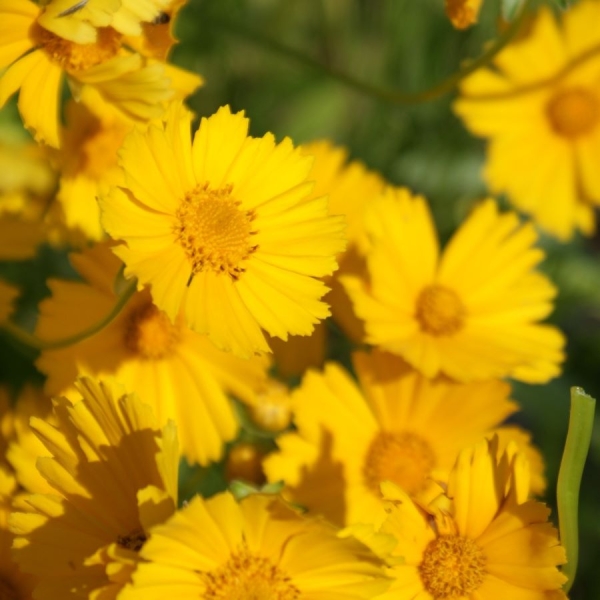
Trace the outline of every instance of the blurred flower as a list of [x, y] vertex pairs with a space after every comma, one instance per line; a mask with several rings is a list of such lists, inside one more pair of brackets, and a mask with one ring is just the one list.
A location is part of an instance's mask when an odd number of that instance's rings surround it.
[[[114, 320], [96, 334], [64, 348], [43, 351], [37, 362], [38, 368], [47, 375], [46, 390], [49, 395], [65, 393], [78, 375], [104, 376], [112, 375], [130, 392], [136, 392], [152, 407], [158, 423], [164, 425], [170, 418], [177, 422], [182, 451], [189, 462], [205, 464], [222, 456], [223, 444], [237, 436], [238, 425], [228, 392], [247, 400], [265, 383], [268, 360], [261, 356], [246, 360], [218, 350], [207, 337], [194, 332], [185, 326], [180, 316], [173, 323], [153, 304], [148, 289], [134, 294]], [[113, 286], [122, 265], [106, 244], [100, 244], [79, 254], [71, 254], [71, 261], [85, 282], [50, 280], [51, 297], [41, 303], [36, 335], [45, 340], [59, 339], [79, 333], [102, 321], [118, 302]]]
[[5, 104], [8, 98], [20, 90], [18, 106], [26, 126], [33, 131], [36, 140], [55, 147], [59, 147], [59, 115], [63, 80], [66, 79], [75, 98], [93, 107], [104, 106], [117, 112], [121, 117], [137, 122], [144, 122], [161, 116], [168, 100], [190, 95], [202, 82], [200, 77], [154, 59], [148, 59], [127, 49], [127, 41], [120, 32], [112, 27], [100, 27], [93, 42], [77, 43], [59, 36], [40, 25], [39, 20], [46, 10], [27, 0], [7, 0], [0, 8], [0, 20], [4, 33], [0, 38], [0, 68], [6, 69], [0, 77], [0, 106]]
[[446, 13], [453, 26], [458, 29], [465, 29], [476, 23], [478, 18], [482, 3], [482, 0], [445, 0]]
[[132, 123], [110, 113], [97, 116], [82, 104], [71, 101], [66, 106], [67, 126], [63, 129], [61, 147], [58, 155], [61, 175], [58, 197], [65, 215], [66, 225], [71, 228], [78, 228], [85, 232], [88, 239], [101, 240], [105, 235], [100, 223], [100, 214], [97, 198], [111, 187], [122, 183], [122, 173], [117, 164], [117, 152], [121, 147], [126, 136], [132, 130]]
[[141, 563], [133, 576], [133, 585], [126, 587], [120, 596], [122, 600], [160, 598], [167, 589], [181, 597], [215, 600], [225, 598], [276, 598], [280, 600], [295, 600], [299, 598], [361, 599], [371, 598], [385, 590], [389, 583], [383, 576], [381, 562], [361, 544], [350, 538], [339, 539], [333, 527], [319, 520], [303, 517], [274, 496], [250, 495], [238, 504], [230, 493], [224, 493], [207, 500], [196, 497], [165, 524], [154, 529], [151, 538], [140, 553], [147, 562]]
[[37, 418], [32, 419], [32, 426], [52, 457], [39, 457], [37, 467], [55, 490], [53, 494], [26, 496], [19, 504], [19, 511], [11, 513], [10, 526], [15, 536], [14, 557], [24, 571], [40, 577], [37, 596], [49, 600], [69, 598], [114, 598], [127, 581], [139, 558], [138, 553], [154, 525], [163, 522], [174, 512], [177, 502], [177, 473], [178, 465], [177, 436], [173, 423], [161, 430], [157, 427], [150, 408], [132, 395], [124, 395], [116, 385], [81, 379], [78, 388], [83, 399], [73, 404], [63, 398], [54, 401], [54, 413], [60, 425], [55, 427]]
[[543, 229], [563, 240], [569, 239], [576, 228], [589, 235], [594, 231], [594, 205], [600, 205], [600, 170], [597, 165], [600, 148], [600, 31], [596, 25], [600, 18], [600, 1], [584, 0], [561, 14], [561, 25], [557, 24], [550, 8], [545, 7], [540, 10], [527, 35], [515, 41], [495, 58], [492, 68], [479, 69], [464, 81], [461, 87], [461, 96], [453, 108], [472, 132], [489, 140], [487, 161], [484, 173], [488, 184], [494, 193], [505, 192], [516, 207], [531, 215]]
[[368, 280], [348, 276], [342, 280], [354, 303], [357, 314], [364, 319], [369, 342], [401, 356], [429, 378], [442, 373], [461, 381], [508, 377], [532, 383], [542, 383], [560, 374], [560, 364], [563, 360], [564, 337], [557, 328], [538, 322], [552, 312], [556, 288], [535, 267], [544, 257], [543, 251], [534, 246], [537, 236], [531, 223], [521, 225], [515, 213], [500, 214], [494, 201], [486, 200], [477, 206], [455, 234], [441, 255], [433, 221], [425, 200], [419, 196], [413, 196], [405, 189], [390, 188], [370, 206], [366, 225], [374, 241], [367, 258]]
[[446, 379], [428, 380], [400, 359], [389, 354], [375, 352], [370, 355], [359, 353], [354, 356], [354, 364], [359, 380], [358, 386], [345, 371], [334, 363], [328, 364], [323, 373], [309, 372], [292, 396], [297, 433], [284, 434], [277, 439], [279, 451], [265, 458], [265, 471], [270, 482], [282, 480], [286, 483], [290, 499], [339, 524], [374, 522], [384, 517], [384, 506], [380, 492], [381, 481], [392, 481], [413, 496], [427, 497], [438, 489], [438, 483], [444, 484], [459, 452], [466, 446], [478, 441], [502, 423], [505, 418], [519, 408], [509, 398], [510, 386], [500, 380], [459, 384]]
[[174, 105], [164, 129], [152, 128], [146, 134], [134, 132], [128, 137], [120, 155], [127, 184], [102, 200], [103, 224], [112, 237], [127, 242], [113, 250], [126, 263], [126, 277], [136, 276], [142, 284], [150, 284], [153, 301], [174, 321], [181, 310], [188, 326], [199, 333], [206, 333], [218, 347], [244, 357], [270, 350], [262, 330], [286, 340], [289, 334], [309, 335], [317, 322], [329, 314], [328, 306], [320, 300], [327, 288], [315, 278], [330, 274], [336, 267], [335, 255], [344, 248], [342, 218], [328, 216], [327, 198], [310, 199], [311, 182], [307, 180], [312, 159], [304, 156], [287, 138], [277, 145], [270, 133], [261, 138], [247, 137], [248, 121], [241, 113], [232, 115], [226, 106], [201, 123], [192, 145], [189, 138], [190, 114]]
[[395, 536], [397, 544], [392, 556], [403, 557], [388, 572], [396, 579], [388, 592], [379, 596], [377, 600], [410, 600], [420, 597], [436, 600], [459, 598], [466, 600], [495, 600], [499, 598], [526, 598], [530, 600], [567, 599], [560, 589], [566, 578], [556, 567], [566, 561], [564, 549], [560, 546], [556, 530], [548, 523], [549, 509], [541, 503], [527, 499], [527, 469], [520, 455], [503, 454], [498, 460], [494, 442], [485, 441], [461, 453], [451, 473], [446, 496], [439, 498], [424, 511], [400, 490], [389, 485], [384, 486], [384, 491], [390, 499], [389, 516], [382, 528], [383, 532]]

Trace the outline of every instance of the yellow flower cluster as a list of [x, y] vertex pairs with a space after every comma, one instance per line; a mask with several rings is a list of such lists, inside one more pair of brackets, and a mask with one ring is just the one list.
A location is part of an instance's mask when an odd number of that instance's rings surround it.
[[[0, 329], [39, 351], [32, 361], [40, 377], [19, 391], [0, 387], [0, 599], [180, 600], [561, 600], [566, 576], [559, 571], [567, 557], [540, 497], [545, 491], [544, 459], [526, 430], [506, 421], [519, 411], [509, 380], [541, 385], [560, 375], [566, 340], [560, 329], [544, 321], [553, 311], [557, 288], [539, 268], [545, 257], [535, 226], [490, 197], [477, 201], [443, 247], [427, 199], [365, 167], [327, 139], [296, 146], [289, 138], [250, 135], [248, 117], [225, 106], [201, 118], [192, 135], [193, 114], [183, 102], [204, 83], [201, 76], [168, 63], [179, 0], [0, 0], [0, 105], [18, 92], [18, 111], [34, 143], [6, 141], [0, 148], [0, 261], [23, 262], [48, 245], [63, 257], [62, 278], [52, 276], [33, 320], [20, 319], [17, 282], [0, 280]], [[593, 231], [593, 205], [600, 205], [598, 59], [591, 50], [600, 44], [598, 0], [585, 0], [558, 22], [543, 8], [526, 33], [463, 81], [455, 108], [472, 132], [490, 139], [486, 176], [490, 193], [504, 193], [548, 231], [565, 240], [574, 230]], [[453, 25], [462, 29], [475, 23], [481, 2], [446, 2]]]

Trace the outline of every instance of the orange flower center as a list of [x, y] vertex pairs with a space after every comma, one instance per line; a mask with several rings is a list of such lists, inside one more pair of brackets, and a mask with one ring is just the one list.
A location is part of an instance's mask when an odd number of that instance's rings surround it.
[[426, 590], [437, 600], [461, 598], [469, 595], [480, 587], [486, 574], [485, 567], [485, 557], [481, 549], [473, 540], [456, 535], [441, 536], [430, 542], [425, 550], [419, 570], [422, 582]]
[[133, 312], [130, 316], [125, 332], [125, 346], [133, 353], [142, 359], [157, 360], [173, 355], [180, 338], [180, 329], [178, 325], [172, 324], [166, 314], [151, 304], [146, 304]]
[[250, 553], [245, 549], [240, 552], [232, 555], [226, 563], [216, 570], [202, 574], [206, 588], [202, 596], [205, 600], [297, 600], [300, 596], [300, 592], [291, 582], [289, 577], [267, 559]]
[[121, 34], [109, 27], [97, 29], [97, 42], [90, 44], [78, 44], [62, 38], [38, 25], [34, 31], [34, 36], [38, 45], [45, 51], [52, 61], [67, 71], [72, 72], [82, 71], [107, 61], [117, 55], [121, 47]]
[[436, 463], [434, 453], [428, 442], [418, 435], [410, 432], [379, 432], [373, 440], [368, 450], [363, 469], [365, 483], [376, 495], [380, 496], [380, 484], [385, 481], [390, 481], [396, 484], [410, 494], [416, 494], [424, 488], [428, 477]]
[[259, 247], [252, 244], [252, 237], [256, 232], [252, 230], [252, 222], [256, 215], [251, 211], [240, 210], [240, 202], [232, 198], [232, 185], [213, 191], [207, 184], [196, 188], [184, 197], [176, 212], [177, 223], [174, 229], [176, 236], [192, 265], [192, 275], [206, 271], [225, 274], [236, 280], [245, 270], [242, 263]]
[[557, 92], [547, 104], [547, 116], [554, 131], [563, 137], [574, 138], [591, 132], [596, 126], [600, 117], [600, 105], [597, 97], [589, 91], [583, 88], [573, 88]]
[[466, 311], [461, 301], [454, 291], [440, 285], [432, 285], [424, 288], [418, 298], [415, 315], [423, 331], [436, 336], [450, 335], [456, 333], [463, 327]]
[[11, 584], [11, 583], [7, 581], [3, 578], [0, 578], [0, 600], [19, 600], [21, 596], [17, 591]]
[[137, 529], [124, 536], [118, 536], [117, 541], [118, 545], [126, 549], [138, 552], [140, 551], [147, 539], [145, 533], [141, 530]]

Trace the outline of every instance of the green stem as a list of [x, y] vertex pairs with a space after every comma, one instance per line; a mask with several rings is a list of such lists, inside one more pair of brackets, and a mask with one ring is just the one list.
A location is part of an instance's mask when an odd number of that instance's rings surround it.
[[42, 340], [32, 334], [25, 331], [10, 321], [3, 323], [0, 327], [3, 330], [20, 343], [26, 346], [39, 350], [52, 350], [67, 347], [77, 343], [92, 336], [100, 331], [115, 319], [136, 291], [137, 287], [137, 280], [134, 279], [128, 282], [119, 295], [115, 304], [110, 313], [100, 321], [89, 328], [72, 336], [56, 340]]
[[360, 80], [347, 73], [324, 64], [285, 44], [265, 36], [261, 33], [253, 31], [238, 23], [228, 19], [213, 15], [205, 15], [210, 22], [225, 31], [238, 36], [267, 50], [310, 68], [324, 73], [333, 79], [350, 88], [365, 94], [393, 104], [404, 105], [412, 105], [432, 101], [450, 92], [465, 78], [481, 67], [486, 65], [515, 37], [530, 9], [537, 0], [524, 0], [517, 16], [497, 39], [477, 58], [470, 61], [462, 68], [437, 84], [423, 91], [412, 93], [379, 87]]
[[581, 388], [571, 387], [571, 404], [569, 425], [558, 477], [557, 490], [557, 500], [560, 534], [561, 542], [566, 551], [567, 561], [563, 568], [563, 572], [568, 578], [564, 586], [564, 590], [567, 594], [571, 588], [576, 575], [578, 559], [578, 518], [579, 492], [582, 475], [591, 440], [594, 421], [595, 399], [586, 394]]

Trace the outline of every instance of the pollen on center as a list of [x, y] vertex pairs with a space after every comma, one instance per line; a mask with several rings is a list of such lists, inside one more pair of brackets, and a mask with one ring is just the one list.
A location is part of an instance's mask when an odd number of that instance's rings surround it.
[[70, 72], [79, 72], [100, 64], [109, 60], [117, 55], [122, 45], [122, 35], [110, 27], [97, 28], [97, 42], [89, 44], [78, 44], [62, 38], [38, 25], [34, 30], [33, 34], [38, 46], [42, 48], [53, 62]]
[[410, 494], [415, 494], [422, 490], [436, 462], [435, 455], [429, 443], [419, 435], [412, 432], [382, 432], [377, 434], [370, 444], [363, 466], [363, 473], [366, 484], [376, 495], [380, 496], [380, 484], [385, 481], [390, 481], [396, 484]]
[[180, 327], [176, 324], [172, 324], [166, 314], [149, 302], [134, 310], [129, 317], [125, 331], [124, 340], [125, 346], [134, 354], [142, 359], [157, 360], [172, 355], [180, 338]]
[[466, 310], [458, 295], [452, 290], [443, 286], [435, 284], [424, 288], [417, 299], [415, 316], [421, 327], [422, 331], [438, 336], [450, 335], [456, 333], [463, 327]]
[[486, 574], [485, 567], [486, 561], [482, 550], [473, 540], [457, 535], [443, 535], [430, 542], [425, 550], [419, 569], [421, 579], [426, 590], [436, 599], [462, 598], [468, 596], [480, 587]]
[[193, 274], [209, 271], [230, 276], [235, 281], [245, 270], [243, 263], [257, 248], [252, 239], [255, 232], [251, 224], [255, 217], [253, 211], [245, 211], [240, 208], [240, 202], [236, 200], [232, 194], [232, 185], [217, 189], [211, 189], [207, 184], [196, 188], [183, 198], [176, 212], [176, 224], [174, 228], [176, 238], [183, 248], [191, 264]]
[[201, 575], [205, 585], [205, 591], [201, 596], [207, 600], [297, 600], [300, 596], [300, 591], [292, 583], [289, 577], [280, 569], [266, 558], [254, 555], [243, 548], [240, 552], [233, 554], [227, 562], [219, 568]]

